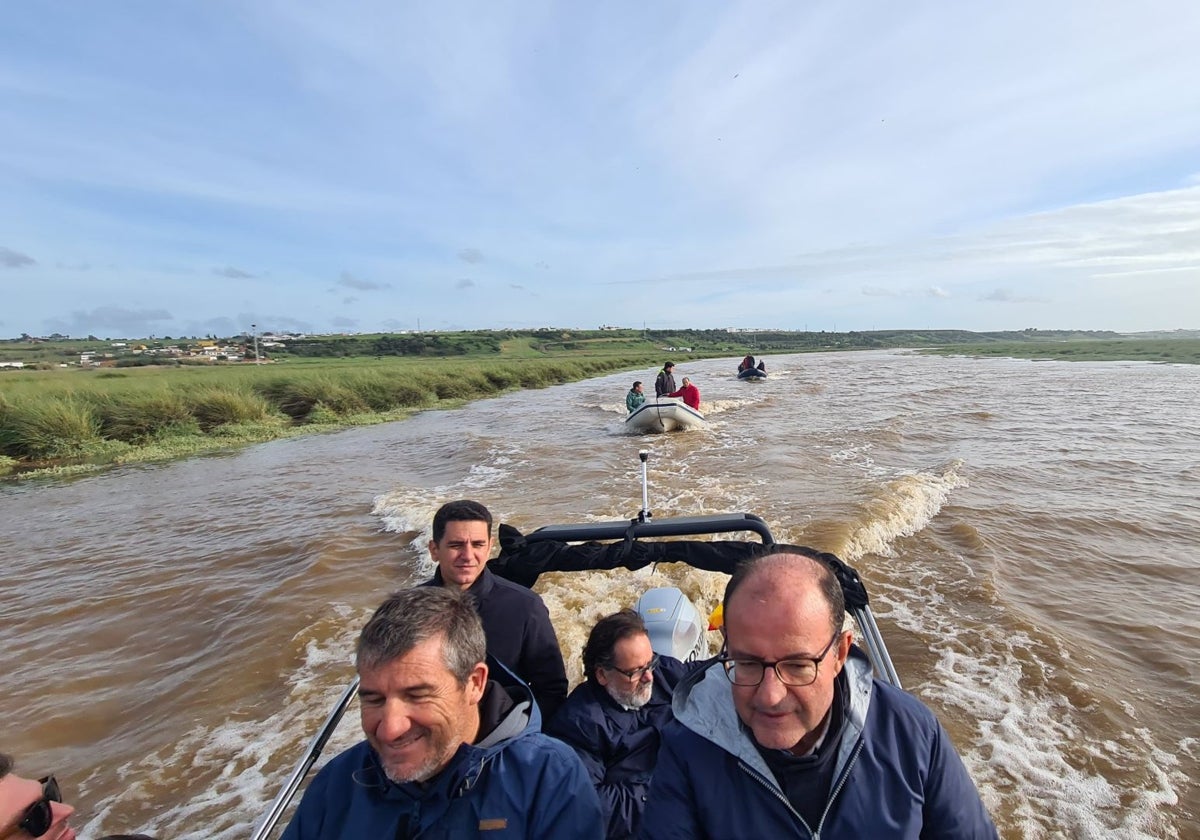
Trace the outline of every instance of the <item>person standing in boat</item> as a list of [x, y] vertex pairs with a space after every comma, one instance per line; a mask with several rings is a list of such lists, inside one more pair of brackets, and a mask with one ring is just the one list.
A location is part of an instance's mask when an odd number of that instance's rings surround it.
[[281, 840], [404, 839], [444, 840], [482, 837], [579, 838], [598, 840], [602, 837], [600, 804], [578, 757], [564, 744], [540, 732], [541, 716], [529, 690], [487, 653], [488, 641], [478, 613], [464, 592], [438, 587], [417, 587], [394, 594], [377, 609], [360, 634], [356, 650], [361, 725], [366, 739], [335, 757], [313, 778]]
[[546, 607], [540, 596], [525, 587], [495, 575], [486, 568], [492, 549], [492, 514], [483, 504], [472, 500], [458, 500], [443, 505], [434, 516], [429, 551], [438, 568], [424, 586], [438, 586], [465, 591], [471, 595], [480, 614], [488, 642], [488, 651], [529, 685], [545, 719], [552, 717], [567, 696], [568, 683], [560, 647]]
[[641, 381], [635, 381], [626, 396], [626, 406], [629, 413], [633, 412], [645, 402], [645, 397], [643, 391], [643, 386]]
[[676, 385], [673, 374], [674, 362], [667, 361], [662, 369], [657, 376], [655, 384], [655, 393], [656, 399], [667, 395], [671, 392], [676, 390]]
[[669, 397], [681, 397], [684, 403], [693, 409], [699, 412], [701, 399], [699, 390], [697, 386], [693, 384], [689, 377], [684, 377], [682, 387], [678, 390], [668, 394]]
[[996, 840], [997, 831], [950, 737], [931, 711], [912, 695], [873, 677], [870, 661], [843, 628], [845, 609], [843, 589], [827, 564], [810, 549], [776, 545], [765, 556], [736, 568], [727, 585], [723, 603], [725, 646], [714, 668], [682, 679], [674, 695], [675, 721], [665, 730], [641, 828], [641, 837], [783, 837], [862, 838], [886, 837]]
[[571, 746], [579, 756], [599, 796], [609, 840], [635, 836], [659, 751], [661, 730], [673, 719], [671, 709], [673, 687], [691, 667], [676, 659], [654, 654], [642, 616], [630, 608], [600, 619], [592, 628], [583, 651], [584, 682], [577, 686], [544, 731]]

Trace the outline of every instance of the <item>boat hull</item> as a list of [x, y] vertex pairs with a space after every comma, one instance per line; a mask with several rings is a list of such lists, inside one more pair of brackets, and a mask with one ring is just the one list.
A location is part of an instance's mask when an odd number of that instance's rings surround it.
[[766, 378], [767, 376], [766, 372], [754, 368], [738, 372], [737, 379], [744, 381], [760, 381]]
[[625, 421], [625, 429], [641, 433], [650, 433], [679, 431], [704, 427], [706, 423], [704, 415], [676, 399], [660, 398], [654, 401], [648, 401], [629, 415]]

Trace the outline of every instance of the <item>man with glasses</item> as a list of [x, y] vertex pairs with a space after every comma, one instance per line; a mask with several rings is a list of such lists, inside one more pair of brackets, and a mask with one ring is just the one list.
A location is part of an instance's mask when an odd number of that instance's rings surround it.
[[716, 666], [682, 680], [674, 695], [675, 722], [666, 729], [641, 829], [640, 837], [730, 838], [734, 837], [909, 838], [997, 838], [997, 832], [964, 765], [934, 714], [913, 696], [873, 678], [870, 663], [843, 629], [845, 610], [842, 588], [817, 551], [777, 545], [772, 552], [738, 568], [728, 583], [723, 601], [725, 649]]
[[584, 682], [577, 686], [545, 730], [571, 746], [580, 757], [598, 794], [605, 812], [607, 838], [628, 838], [636, 833], [659, 750], [661, 730], [672, 720], [671, 701], [673, 687], [689, 668], [676, 658], [654, 654], [643, 619], [635, 610], [626, 609], [600, 619], [592, 629], [583, 652]]
[[13, 761], [9, 756], [0, 753], [0, 840], [32, 838], [44, 838], [48, 840], [75, 840], [75, 832], [67, 823], [75, 808], [63, 803], [61, 792], [53, 775], [37, 781], [19, 777], [12, 773]]

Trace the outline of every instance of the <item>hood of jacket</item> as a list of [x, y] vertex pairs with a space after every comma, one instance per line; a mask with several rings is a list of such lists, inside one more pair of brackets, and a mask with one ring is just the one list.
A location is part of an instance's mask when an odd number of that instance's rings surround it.
[[[750, 731], [738, 717], [732, 695], [732, 685], [723, 672], [720, 664], [715, 658], [709, 667], [690, 674], [676, 686], [672, 704], [675, 718], [689, 729], [739, 759], [777, 787], [774, 776], [751, 739]], [[840, 777], [864, 728], [873, 688], [872, 670], [869, 658], [853, 644], [844, 668], [849, 695], [845, 720], [840, 737], [834, 777]]]

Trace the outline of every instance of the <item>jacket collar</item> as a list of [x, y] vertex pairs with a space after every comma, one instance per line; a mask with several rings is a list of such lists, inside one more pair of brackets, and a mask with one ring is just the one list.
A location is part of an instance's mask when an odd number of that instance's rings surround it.
[[[489, 595], [495, 586], [495, 577], [485, 565], [480, 575], [466, 591], [475, 598], [478, 603]], [[432, 582], [439, 586], [444, 586], [445, 582], [439, 566], [434, 572]]]

